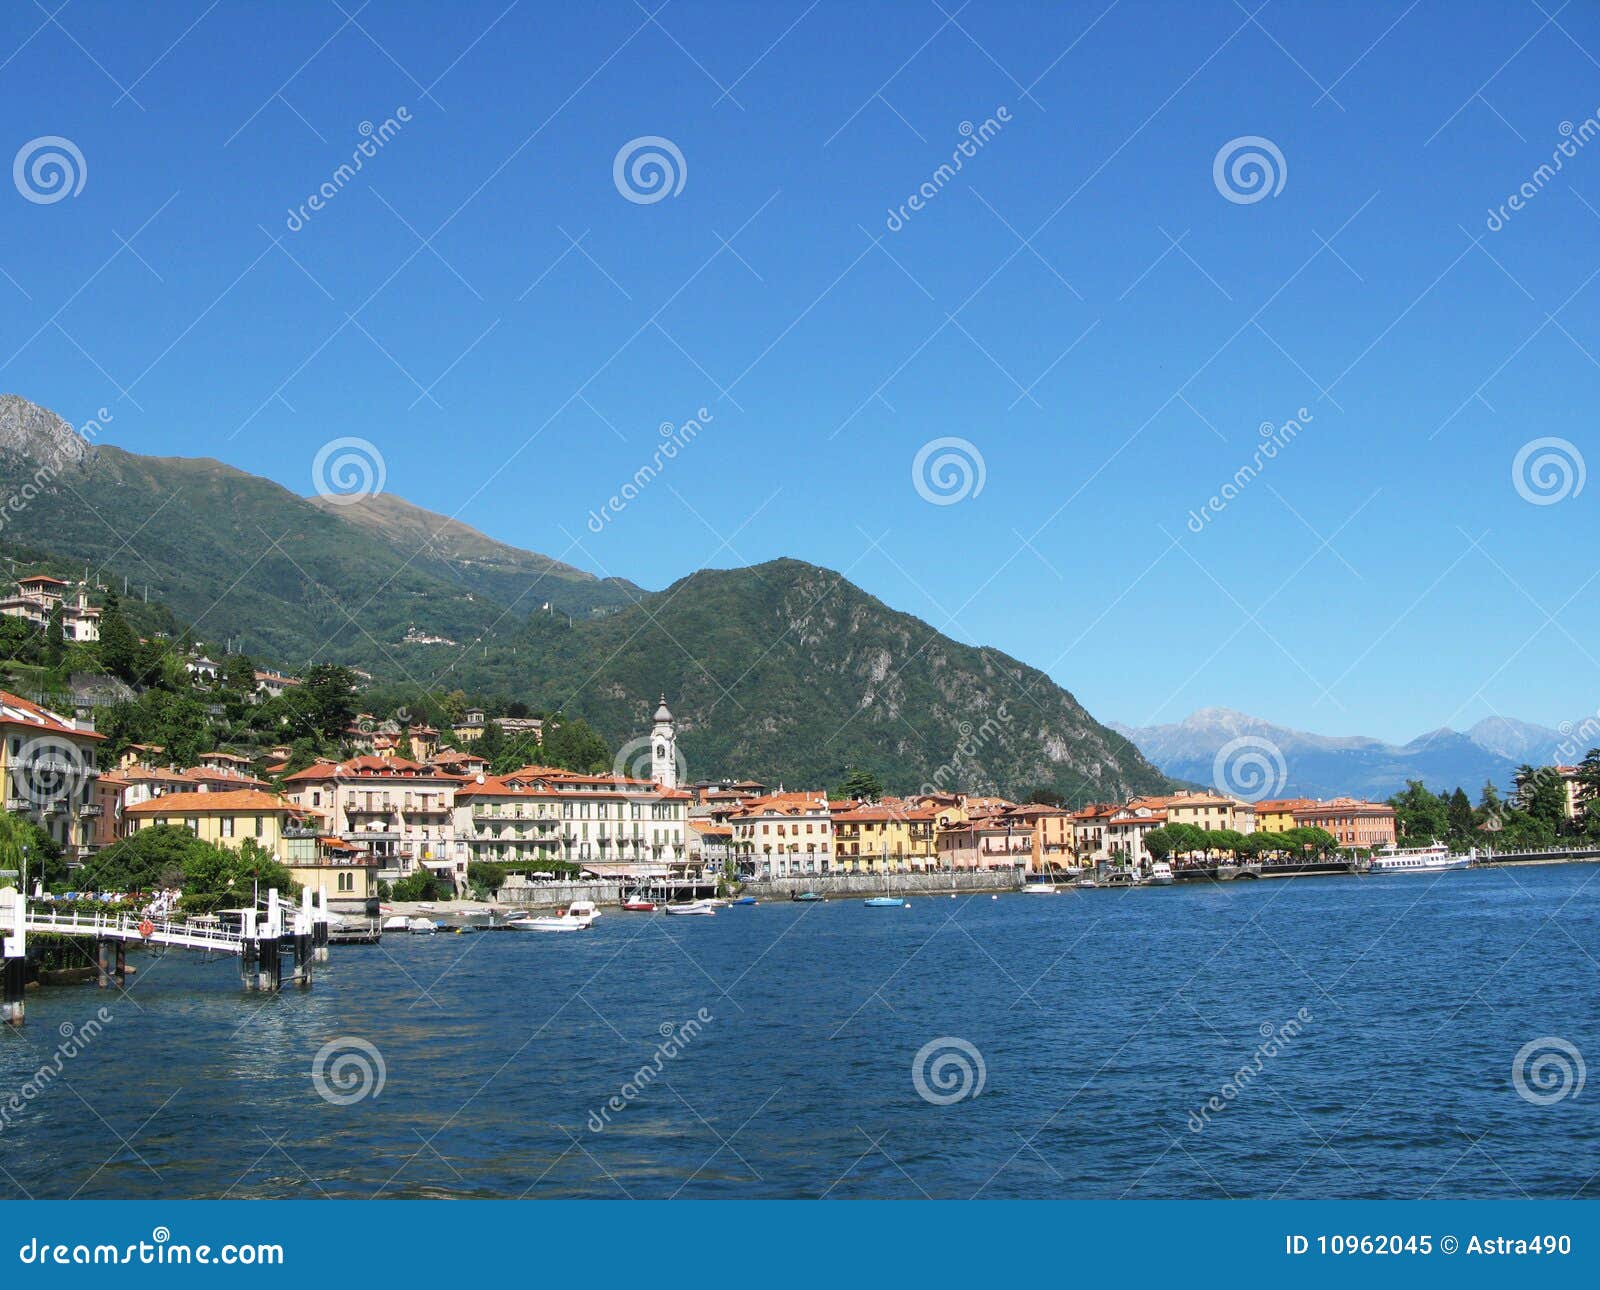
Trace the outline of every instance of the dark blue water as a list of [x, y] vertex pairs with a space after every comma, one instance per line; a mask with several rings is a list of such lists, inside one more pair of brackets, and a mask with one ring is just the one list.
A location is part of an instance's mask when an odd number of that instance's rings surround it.
[[[1600, 867], [1576, 866], [1369, 879], [1311, 879], [1032, 897], [916, 899], [906, 910], [868, 910], [857, 902], [727, 909], [708, 920], [608, 913], [589, 934], [390, 937], [381, 948], [337, 948], [310, 994], [241, 995], [233, 963], [147, 957], [128, 996], [66, 987], [30, 994], [27, 1027], [0, 1043], [0, 1094], [15, 1089], [54, 1052], [62, 1023], [82, 1024], [104, 1003], [115, 1017], [48, 1087], [14, 1105], [0, 1140], [0, 1189], [9, 1196], [1178, 1197], [1600, 1196], [1600, 1084], [1545, 1106], [1525, 1100], [1513, 1083], [1513, 1059], [1529, 1041], [1553, 1036], [1600, 1060]], [[374, 1044], [385, 1066], [382, 1092], [346, 1106], [324, 1100], [310, 1076], [318, 1048], [342, 1036]], [[982, 1058], [982, 1092], [943, 1106], [918, 1095], [912, 1062], [926, 1043], [960, 1038]], [[643, 1088], [618, 1092], [662, 1044], [661, 1027], [711, 1016]], [[1299, 1015], [1270, 1056], [1260, 1046]], [[1215, 1096], [1223, 1109], [1195, 1116]]]

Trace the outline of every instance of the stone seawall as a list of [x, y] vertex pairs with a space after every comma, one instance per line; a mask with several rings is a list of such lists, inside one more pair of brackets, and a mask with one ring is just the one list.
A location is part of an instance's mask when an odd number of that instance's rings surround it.
[[827, 897], [873, 896], [887, 893], [906, 896], [974, 892], [1000, 892], [1017, 890], [1021, 883], [1019, 870], [1008, 869], [994, 871], [883, 874], [833, 874], [808, 877], [793, 877], [747, 882], [739, 890], [760, 899], [787, 900], [797, 893], [812, 891]]

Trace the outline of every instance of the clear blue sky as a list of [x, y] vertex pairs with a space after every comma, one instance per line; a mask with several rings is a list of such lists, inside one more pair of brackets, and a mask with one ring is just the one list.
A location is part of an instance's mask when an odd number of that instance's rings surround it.
[[[42, 135], [70, 138], [88, 168], [82, 192], [55, 202], [0, 199], [0, 384], [79, 421], [109, 407], [108, 441], [143, 453], [215, 456], [308, 493], [317, 449], [339, 435], [379, 445], [390, 490], [505, 540], [658, 588], [695, 569], [794, 556], [838, 569], [894, 606], [1045, 668], [1099, 716], [1144, 724], [1223, 704], [1310, 729], [1401, 738], [1497, 712], [1554, 724], [1600, 707], [1600, 599], [1592, 570], [1600, 481], [1553, 505], [1531, 505], [1513, 485], [1512, 460], [1532, 438], [1561, 437], [1599, 468], [1600, 138], [1584, 145], [1496, 232], [1486, 221], [1600, 105], [1600, 15], [1588, 4], [1462, 3], [1213, 3], [704, 3], [474, 4], [171, 0], [150, 6], [8, 4], [0, 18], [5, 157]], [[932, 506], [912, 486], [917, 450], [945, 435], [969, 439], [984, 460], [982, 493]], [[1282, 191], [1252, 203], [1226, 200], [1212, 177], [1218, 150], [1243, 135], [1268, 138], [1285, 159]], [[682, 191], [655, 203], [624, 200], [612, 159], [640, 135], [671, 139], [687, 164]], [[597, 536], [585, 521], [656, 448], [659, 424], [713, 413], [701, 437]], [[1195, 534], [1185, 521], [1300, 407], [1313, 415], [1297, 439]], [[377, 124], [406, 108], [411, 120], [298, 232], [288, 218]], [[1011, 119], [896, 232], [885, 221], [1000, 107]]]

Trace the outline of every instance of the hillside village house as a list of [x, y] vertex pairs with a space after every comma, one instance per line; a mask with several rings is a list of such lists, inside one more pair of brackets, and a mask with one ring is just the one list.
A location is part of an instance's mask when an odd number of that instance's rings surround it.
[[42, 630], [46, 627], [52, 614], [57, 608], [61, 609], [63, 634], [67, 641], [93, 642], [98, 640], [101, 610], [88, 604], [86, 586], [80, 585], [75, 588], [65, 581], [44, 575], [36, 575], [18, 581], [15, 593], [0, 600], [0, 614], [21, 618]]
[[284, 778], [284, 789], [296, 806], [327, 813], [328, 834], [369, 849], [383, 881], [396, 881], [424, 866], [460, 890], [464, 889], [467, 857], [456, 849], [455, 795], [462, 781], [431, 767], [405, 759], [365, 755], [342, 762], [320, 762]]
[[95, 732], [91, 722], [68, 718], [15, 695], [0, 691], [0, 780], [5, 786], [5, 808], [42, 826], [71, 859], [81, 859], [93, 850], [94, 821], [102, 809], [94, 799], [93, 787], [97, 778], [96, 750], [105, 737]]
[[751, 800], [730, 816], [734, 854], [742, 875], [762, 879], [831, 873], [834, 861], [832, 819], [827, 796], [818, 792], [780, 792]]
[[281, 696], [288, 689], [302, 684], [301, 679], [271, 670], [255, 670], [253, 676], [255, 685], [254, 697], [257, 702]]

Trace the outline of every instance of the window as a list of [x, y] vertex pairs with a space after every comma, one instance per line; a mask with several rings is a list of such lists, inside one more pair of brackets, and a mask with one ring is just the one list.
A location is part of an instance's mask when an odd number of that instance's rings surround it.
[[232, 838], [235, 834], [235, 820], [230, 816], [224, 816], [220, 822], [220, 835], [225, 838]]

